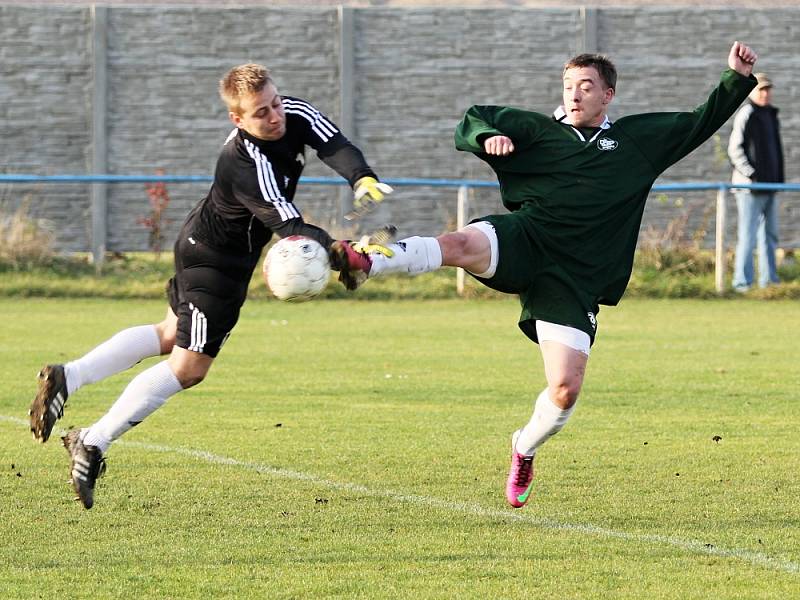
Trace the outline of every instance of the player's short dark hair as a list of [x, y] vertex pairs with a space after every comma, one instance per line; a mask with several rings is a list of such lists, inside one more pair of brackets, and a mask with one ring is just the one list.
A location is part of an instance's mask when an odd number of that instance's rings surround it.
[[249, 63], [234, 67], [228, 71], [219, 84], [219, 94], [230, 112], [241, 113], [241, 101], [243, 97], [261, 92], [268, 83], [272, 82], [270, 71], [261, 64]]
[[575, 68], [594, 67], [608, 88], [613, 88], [616, 92], [617, 71], [615, 66], [608, 56], [602, 54], [584, 53], [571, 58], [565, 65], [562, 74], [568, 69]]

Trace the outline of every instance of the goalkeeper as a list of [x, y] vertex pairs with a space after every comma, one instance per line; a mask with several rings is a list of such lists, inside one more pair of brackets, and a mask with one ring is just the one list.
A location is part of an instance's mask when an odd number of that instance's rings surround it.
[[93, 506], [95, 481], [105, 468], [104, 456], [111, 443], [163, 405], [169, 397], [201, 382], [236, 324], [253, 273], [263, 249], [272, 236], [306, 235], [320, 242], [329, 252], [332, 265], [347, 288], [354, 290], [370, 268], [369, 258], [344, 240], [335, 241], [325, 230], [305, 222], [292, 200], [305, 163], [305, 148], [312, 147], [324, 163], [348, 180], [355, 190], [355, 212], [363, 211], [392, 191], [390, 187], [381, 183], [360, 152], [327, 117], [304, 99], [279, 95], [269, 71], [259, 64], [246, 64], [231, 69], [220, 82], [220, 93], [235, 127], [222, 147], [210, 192], [189, 214], [175, 243], [175, 274], [167, 286], [169, 305], [161, 323], [126, 328], [79, 359], [67, 363], [46, 365], [39, 374], [39, 388], [29, 410], [33, 438], [46, 443], [67, 402], [79, 388], [123, 371], [147, 357], [169, 355], [167, 359], [135, 376], [103, 417], [89, 427], [69, 432], [62, 440], [71, 457], [70, 480], [79, 500], [87, 510]]
[[506, 499], [513, 507], [522, 507], [530, 497], [534, 473], [533, 462], [538, 448], [565, 425], [574, 410], [595, 336], [600, 305], [617, 305], [630, 277], [640, 223], [650, 188], [660, 174], [704, 142], [727, 121], [757, 83], [751, 72], [757, 56], [749, 47], [736, 41], [728, 52], [728, 68], [706, 102], [693, 111], [633, 115], [611, 122], [606, 113], [616, 93], [616, 68], [606, 56], [584, 53], [567, 62], [563, 71], [563, 105], [552, 115], [494, 106], [472, 106], [455, 131], [456, 149], [473, 153], [492, 167], [499, 180], [503, 204], [511, 213], [479, 218], [463, 229], [434, 238], [412, 237], [388, 246], [395, 254], [371, 253], [372, 265], [369, 276], [395, 272], [414, 274], [449, 266], [463, 267], [487, 287], [519, 295], [522, 309], [518, 327], [541, 348], [547, 387], [536, 398], [531, 419], [511, 435], [511, 465], [506, 485]]

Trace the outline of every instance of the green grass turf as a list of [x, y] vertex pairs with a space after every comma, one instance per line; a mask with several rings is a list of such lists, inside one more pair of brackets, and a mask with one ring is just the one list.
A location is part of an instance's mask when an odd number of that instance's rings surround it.
[[[0, 597], [8, 598], [61, 597], [96, 598], [792, 598], [800, 594], [800, 441], [797, 396], [800, 380], [796, 352], [800, 306], [797, 302], [628, 300], [599, 314], [600, 330], [577, 411], [566, 428], [538, 453], [535, 498], [519, 512], [506, 507], [503, 494], [510, 432], [525, 422], [544, 382], [538, 350], [515, 328], [518, 311], [515, 300], [315, 301], [301, 306], [252, 300], [204, 384], [177, 396], [108, 451], [108, 475], [98, 483], [95, 508], [87, 512], [71, 499], [66, 456], [56, 434], [44, 447], [33, 442], [24, 420], [40, 364], [74, 358], [123, 327], [161, 319], [165, 305], [155, 301], [0, 299]], [[91, 424], [108, 407], [131, 377], [129, 372], [78, 391], [56, 429]]]

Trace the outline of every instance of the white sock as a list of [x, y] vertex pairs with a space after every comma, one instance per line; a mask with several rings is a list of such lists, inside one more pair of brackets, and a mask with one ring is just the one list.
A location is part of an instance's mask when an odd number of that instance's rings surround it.
[[157, 356], [161, 353], [159, 336], [154, 325], [145, 325], [126, 329], [118, 333], [92, 350], [81, 358], [64, 365], [68, 395], [72, 395], [75, 391], [86, 384], [90, 384], [125, 370], [136, 364], [145, 358]]
[[378, 253], [371, 254], [372, 266], [369, 273], [370, 277], [382, 273], [402, 273], [414, 275], [435, 270], [442, 266], [442, 254], [440, 245], [436, 238], [415, 236], [398, 241], [388, 246], [395, 254], [390, 258]]
[[118, 399], [101, 419], [90, 427], [83, 438], [84, 444], [97, 446], [104, 454], [113, 441], [142, 421], [165, 403], [168, 398], [183, 389], [166, 360], [156, 365], [142, 372], [131, 381]]
[[528, 456], [535, 454], [536, 449], [552, 436], [562, 429], [574, 410], [575, 405], [565, 411], [553, 404], [547, 388], [541, 392], [536, 401], [533, 414], [529, 422], [522, 430], [516, 442], [516, 452]]

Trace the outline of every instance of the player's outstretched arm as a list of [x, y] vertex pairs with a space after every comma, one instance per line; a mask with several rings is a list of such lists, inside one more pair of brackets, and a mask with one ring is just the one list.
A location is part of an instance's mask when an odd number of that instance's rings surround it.
[[729, 67], [745, 77], [749, 77], [752, 73], [753, 67], [757, 59], [757, 54], [748, 46], [736, 40], [733, 44], [729, 53], [728, 62]]

